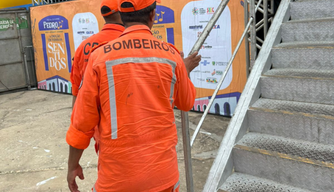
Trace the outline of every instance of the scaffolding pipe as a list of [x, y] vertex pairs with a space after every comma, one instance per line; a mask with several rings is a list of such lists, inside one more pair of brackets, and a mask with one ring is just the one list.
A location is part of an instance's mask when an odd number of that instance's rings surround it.
[[263, 28], [264, 24], [260, 25], [260, 26], [256, 28], [256, 32], [257, 32], [261, 29]]
[[264, 42], [261, 38], [257, 37], [256, 36], [257, 41], [258, 41], [263, 44]]
[[[256, 26], [256, 32], [257, 32], [264, 27], [264, 23], [263, 22], [260, 26]], [[271, 22], [272, 18], [271, 18], [267, 21], [270, 22]]]
[[268, 28], [268, 0], [264, 0], [263, 2], [264, 14], [264, 39], [265, 39], [267, 34]]
[[256, 27], [260, 26], [262, 23], [263, 25], [264, 19], [260, 20], [256, 25]]
[[[248, 32], [246, 33], [247, 37], [245, 39], [245, 44], [246, 60], [246, 74], [247, 78], [248, 78], [250, 70], [250, 54], [249, 49]], [[246, 29], [249, 17], [248, 7], [248, 3], [249, 2], [245, 1], [244, 6], [244, 21], [245, 27]]]
[[256, 13], [260, 6], [262, 2], [262, 0], [260, 0], [257, 5], [255, 9], [255, 13]]
[[254, 64], [256, 57], [257, 53], [256, 42], [256, 19], [255, 8], [255, 4], [254, 0], [251, 0], [250, 7], [250, 17], [254, 19], [253, 20], [251, 27], [250, 25], [251, 39], [251, 60], [250, 65], [251, 63], [251, 69]]

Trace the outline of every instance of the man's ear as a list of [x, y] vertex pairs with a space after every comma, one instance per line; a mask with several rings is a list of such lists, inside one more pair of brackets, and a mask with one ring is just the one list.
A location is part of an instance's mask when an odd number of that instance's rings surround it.
[[154, 20], [156, 15], [156, 11], [154, 8], [154, 10], [150, 12], [150, 21], [153, 22], [154, 22]]

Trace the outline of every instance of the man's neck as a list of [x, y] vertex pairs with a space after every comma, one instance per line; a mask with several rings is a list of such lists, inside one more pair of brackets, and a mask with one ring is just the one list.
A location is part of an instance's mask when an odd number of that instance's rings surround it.
[[124, 26], [122, 23], [112, 22], [106, 22], [105, 25], [110, 24], [114, 24]]
[[148, 25], [143, 23], [137, 22], [128, 22], [130, 23], [126, 23], [125, 28], [126, 28], [136, 25], [144, 25], [148, 27], [150, 27]]

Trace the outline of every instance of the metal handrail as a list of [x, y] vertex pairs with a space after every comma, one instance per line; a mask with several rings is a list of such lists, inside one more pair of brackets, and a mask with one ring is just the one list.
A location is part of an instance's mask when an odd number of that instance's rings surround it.
[[228, 71], [232, 65], [234, 59], [247, 33], [248, 29], [253, 21], [253, 18], [250, 18], [244, 31], [241, 37], [233, 54], [220, 80], [210, 100], [208, 105], [203, 114], [199, 123], [196, 128], [192, 138], [191, 140], [191, 144], [189, 145], [193, 146], [193, 144], [205, 119], [212, 105], [219, 90], [228, 72]]

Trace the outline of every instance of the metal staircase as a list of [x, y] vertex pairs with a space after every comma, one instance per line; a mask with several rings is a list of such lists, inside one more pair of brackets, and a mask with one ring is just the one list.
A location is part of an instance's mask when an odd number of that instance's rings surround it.
[[239, 192], [290, 192], [309, 191], [334, 192], [334, 31], [334, 0], [289, 0], [282, 0], [281, 4], [254, 66], [230, 124], [222, 142], [217, 156], [212, 167], [203, 191], [208, 192], [218, 191]]

